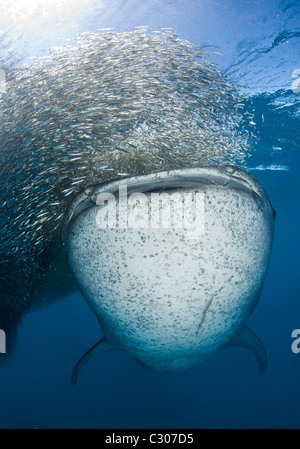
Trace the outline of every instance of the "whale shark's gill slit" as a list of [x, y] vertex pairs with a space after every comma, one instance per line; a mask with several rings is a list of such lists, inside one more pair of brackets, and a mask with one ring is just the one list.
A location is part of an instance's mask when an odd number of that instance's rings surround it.
[[214, 296], [214, 294], [207, 303], [203, 311], [203, 313], [201, 319], [201, 320], [196, 331], [196, 335], [198, 335], [199, 332], [205, 319], [206, 315], [213, 300]]

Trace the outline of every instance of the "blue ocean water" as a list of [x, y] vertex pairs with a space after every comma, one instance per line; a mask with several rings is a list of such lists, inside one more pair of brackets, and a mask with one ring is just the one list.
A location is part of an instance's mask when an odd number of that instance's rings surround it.
[[[299, 200], [300, 186], [298, 173], [300, 169], [299, 130], [300, 70], [299, 47], [300, 2], [291, 0], [278, 1], [191, 0], [103, 1], [83, 2], [81, 7], [75, 2], [73, 11], [63, 9], [63, 2], [55, 2], [56, 13], [46, 15], [46, 27], [34, 9], [26, 9], [26, 4], [16, 0], [14, 11], [8, 10], [8, 3], [2, 1], [5, 12], [0, 28], [20, 37], [15, 40], [14, 55], [21, 60], [42, 53], [43, 49], [58, 43], [59, 39], [72, 38], [78, 33], [108, 27], [123, 31], [146, 25], [155, 30], [169, 26], [184, 38], [209, 50], [212, 60], [236, 82], [243, 86], [246, 99], [252, 105], [257, 139], [247, 168], [263, 185], [277, 213], [272, 258], [260, 301], [248, 323], [264, 343], [268, 358], [268, 370], [261, 376], [252, 354], [241, 348], [228, 348], [219, 352], [201, 366], [185, 372], [164, 373], [147, 370], [127, 353], [111, 352], [94, 359], [83, 369], [77, 387], [71, 384], [72, 370], [79, 357], [101, 337], [101, 331], [94, 315], [79, 292], [35, 310], [25, 317], [19, 329], [17, 349], [8, 364], [0, 367], [0, 428], [208, 428], [300, 428], [298, 376], [300, 371], [300, 355], [291, 351], [292, 330], [300, 328], [298, 234], [300, 222]], [[15, 21], [12, 28], [6, 21], [12, 17]]]

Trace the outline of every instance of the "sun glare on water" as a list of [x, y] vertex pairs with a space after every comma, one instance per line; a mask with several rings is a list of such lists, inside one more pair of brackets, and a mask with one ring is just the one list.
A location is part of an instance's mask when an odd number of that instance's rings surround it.
[[88, 6], [92, 3], [92, 0], [15, 0], [0, 0], [1, 12], [8, 18], [15, 24], [21, 20], [39, 19], [44, 20], [50, 20], [57, 17], [71, 14]]

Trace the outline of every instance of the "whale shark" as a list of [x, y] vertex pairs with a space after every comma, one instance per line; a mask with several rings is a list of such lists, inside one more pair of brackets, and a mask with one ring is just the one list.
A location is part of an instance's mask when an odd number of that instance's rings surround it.
[[[261, 373], [266, 369], [266, 353], [260, 340], [246, 324], [259, 299], [269, 263], [273, 239], [275, 212], [263, 188], [255, 178], [242, 169], [228, 165], [214, 165], [205, 167], [169, 171], [135, 177], [91, 187], [78, 195], [71, 205], [65, 219], [62, 236], [71, 269], [82, 294], [97, 317], [104, 335], [79, 361], [74, 370], [72, 379], [75, 384], [79, 371], [90, 358], [105, 351], [126, 350], [144, 365], [154, 370], [173, 371], [193, 368], [211, 357], [219, 350], [230, 345], [247, 347], [257, 358]], [[153, 198], [162, 206], [155, 211], [152, 204]], [[158, 210], [161, 214], [160, 221], [152, 219]], [[126, 212], [126, 220], [121, 215]]]

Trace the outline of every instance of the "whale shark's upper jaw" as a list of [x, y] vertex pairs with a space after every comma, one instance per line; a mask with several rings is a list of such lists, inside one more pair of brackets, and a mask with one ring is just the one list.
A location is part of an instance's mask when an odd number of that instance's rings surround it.
[[119, 179], [108, 183], [89, 186], [77, 195], [69, 206], [65, 216], [62, 228], [62, 242], [65, 244], [67, 228], [70, 222], [80, 213], [84, 210], [96, 204], [98, 196], [102, 193], [110, 193], [118, 196], [120, 185], [126, 185], [128, 195], [137, 192], [142, 193], [151, 192], [169, 189], [184, 188], [192, 188], [201, 185], [216, 185], [248, 191], [257, 197], [257, 200], [268, 203], [275, 219], [276, 213], [259, 181], [247, 172], [235, 166], [229, 165], [212, 165], [197, 168], [181, 169]]

